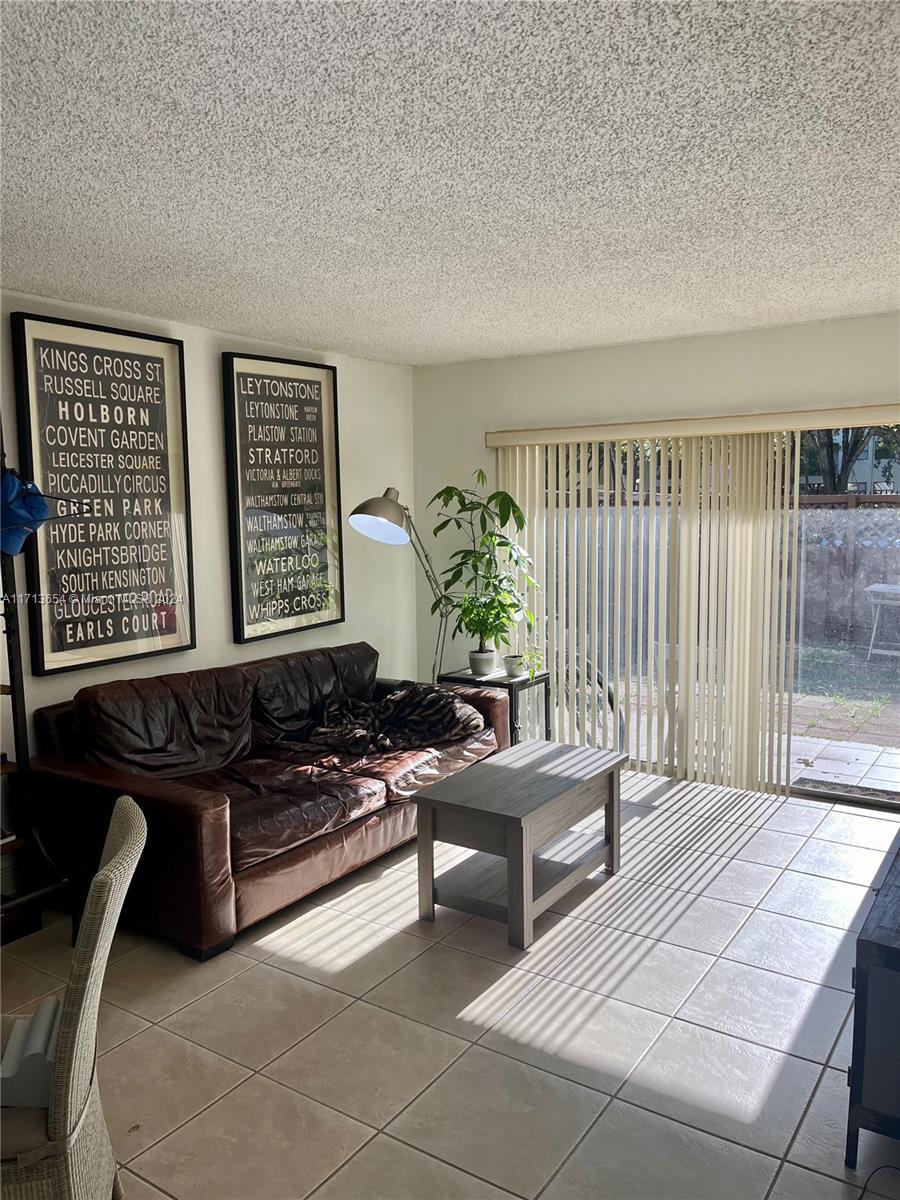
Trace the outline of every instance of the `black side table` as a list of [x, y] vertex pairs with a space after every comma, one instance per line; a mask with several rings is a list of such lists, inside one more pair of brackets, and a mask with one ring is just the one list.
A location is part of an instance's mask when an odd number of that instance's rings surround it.
[[467, 669], [455, 671], [445, 672], [438, 676], [438, 683], [451, 683], [469, 686], [479, 686], [504, 689], [509, 695], [511, 745], [515, 745], [519, 742], [521, 733], [519, 696], [525, 691], [539, 687], [543, 687], [545, 740], [551, 741], [550, 673], [546, 671], [536, 672], [533, 678], [526, 674], [522, 676], [510, 676], [503, 669], [484, 676], [477, 676]]

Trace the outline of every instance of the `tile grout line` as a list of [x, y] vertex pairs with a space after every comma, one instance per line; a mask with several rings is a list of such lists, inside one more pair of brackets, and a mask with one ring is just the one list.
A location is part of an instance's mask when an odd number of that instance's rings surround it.
[[799, 1135], [800, 1130], [808, 1115], [828, 1068], [826, 1063], [822, 1068], [811, 1091], [808, 1099], [795, 1126], [792, 1134], [781, 1158], [781, 1164], [769, 1190], [766, 1194], [766, 1200], [770, 1197], [773, 1188], [776, 1180], [783, 1170], [785, 1165], [788, 1161], [788, 1157]]
[[[461, 1172], [472, 1178], [515, 1196], [521, 1197], [521, 1200], [528, 1200], [528, 1198], [503, 1187], [456, 1164], [445, 1159], [434, 1153], [389, 1132], [389, 1127], [397, 1120], [427, 1091], [471, 1050], [475, 1043], [468, 1043], [461, 1052], [394, 1114], [384, 1126], [376, 1129], [376, 1136], [381, 1135], [409, 1149], [421, 1153], [434, 1160]], [[345, 1166], [349, 1159], [337, 1167], [328, 1178], [332, 1177]], [[354, 1157], [365, 1147], [361, 1147], [350, 1158]], [[322, 1187], [327, 1180], [323, 1180], [316, 1188]], [[310, 1191], [304, 1199], [314, 1194]], [[366, 1146], [374, 1139], [369, 1139]]]

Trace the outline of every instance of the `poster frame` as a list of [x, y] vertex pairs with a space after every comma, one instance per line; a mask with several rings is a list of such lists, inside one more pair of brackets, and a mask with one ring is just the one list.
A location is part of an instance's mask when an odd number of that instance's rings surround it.
[[[87, 648], [84, 654], [92, 657], [87, 661], [54, 664], [44, 653], [44, 631], [50, 607], [40, 603], [41, 584], [37, 536], [30, 536], [25, 545], [26, 580], [28, 589], [29, 637], [32, 675], [49, 676], [175, 653], [182, 653], [196, 648], [195, 600], [185, 374], [183, 340], [163, 335], [81, 321], [45, 314], [13, 311], [10, 316], [20, 466], [23, 477], [34, 480], [43, 491], [41, 479], [35, 479], [32, 423], [36, 418], [36, 400], [29, 388], [28, 353], [28, 322], [96, 332], [175, 348], [180, 402], [172, 408], [180, 425], [186, 556], [188, 640], [177, 645], [127, 653], [104, 654], [102, 646]], [[170, 474], [174, 459], [168, 449]], [[168, 404], [170, 393], [167, 385], [166, 394]]]
[[[222, 352], [222, 379], [224, 403], [227, 495], [233, 628], [234, 642], [245, 644], [342, 623], [346, 620], [344, 555], [343, 546], [337, 370], [333, 365], [283, 357], [232, 351]], [[244, 592], [241, 507], [239, 448], [237, 421], [237, 396], [235, 386], [236, 360], [273, 364], [325, 372], [330, 376], [330, 410], [333, 434], [335, 534], [337, 547], [338, 616], [319, 621], [292, 624], [285, 618], [284, 627], [261, 633], [249, 633], [244, 618]], [[328, 399], [323, 397], [323, 419]], [[330, 500], [326, 494], [326, 508]]]

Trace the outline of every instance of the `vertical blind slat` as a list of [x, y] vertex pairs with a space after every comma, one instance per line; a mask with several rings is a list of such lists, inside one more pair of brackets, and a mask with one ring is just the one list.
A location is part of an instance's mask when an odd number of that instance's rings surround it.
[[656, 662], [655, 649], [656, 625], [656, 544], [658, 535], [657, 522], [658, 450], [655, 439], [650, 442], [648, 452], [647, 573], [647, 673], [646, 750], [647, 770], [652, 771], [655, 758], [653, 739], [655, 729], [656, 701], [657, 693], [655, 677]]
[[602, 584], [602, 604], [600, 634], [600, 644], [604, 658], [604, 669], [601, 674], [604, 681], [604, 693], [601, 704], [601, 744], [612, 750], [616, 744], [616, 724], [610, 728], [611, 709], [607, 697], [611, 695], [610, 682], [610, 582], [611, 566], [610, 547], [612, 536], [610, 494], [610, 443], [604, 441], [604, 461], [602, 461], [602, 484], [604, 508], [602, 512], [602, 547], [604, 547], [604, 584]]
[[624, 542], [623, 611], [624, 644], [623, 659], [623, 706], [625, 722], [625, 749], [631, 757], [633, 716], [631, 700], [632, 694], [633, 630], [633, 515], [634, 461], [633, 442], [629, 439], [625, 444], [625, 484], [624, 488], [625, 526], [623, 533]]

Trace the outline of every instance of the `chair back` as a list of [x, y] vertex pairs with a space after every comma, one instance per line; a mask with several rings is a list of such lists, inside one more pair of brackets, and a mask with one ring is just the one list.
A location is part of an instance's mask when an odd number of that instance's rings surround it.
[[121, 796], [115, 804], [98, 871], [92, 880], [78, 934], [70, 976], [62, 1004], [55, 1062], [51, 1082], [47, 1133], [51, 1139], [65, 1138], [72, 1132], [86, 1104], [94, 1073], [98, 1016], [101, 990], [111, 944], [129, 885], [146, 840], [146, 822], [140, 809], [129, 796]]

